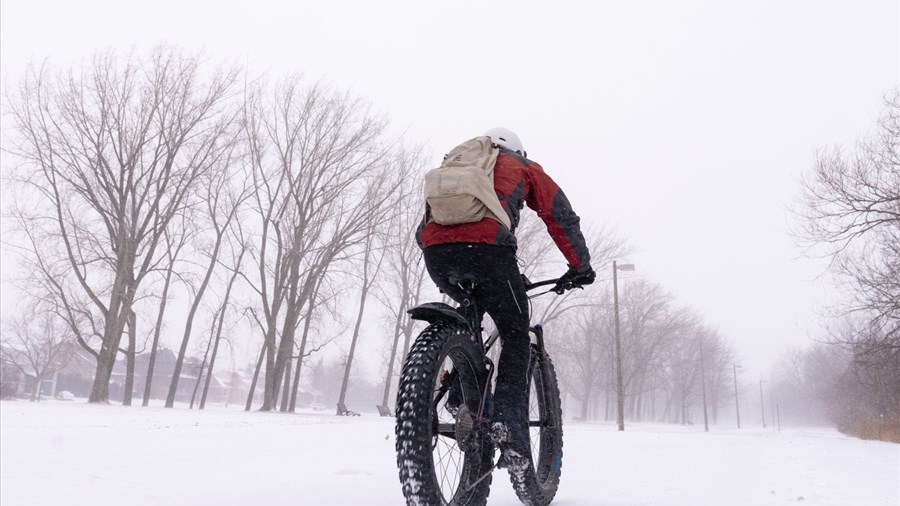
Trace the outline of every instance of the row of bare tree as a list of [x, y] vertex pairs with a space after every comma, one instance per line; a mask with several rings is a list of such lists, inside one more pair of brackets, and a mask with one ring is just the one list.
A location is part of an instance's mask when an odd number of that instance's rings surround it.
[[[626, 419], [637, 421], [664, 421], [690, 424], [700, 412], [704, 385], [712, 419], [716, 421], [719, 408], [734, 403], [731, 375], [734, 354], [729, 342], [714, 329], [705, 323], [695, 310], [678, 304], [662, 287], [641, 277], [620, 278], [619, 289], [623, 377]], [[570, 413], [581, 419], [614, 419], [616, 407], [613, 285], [611, 277], [611, 260], [627, 256], [630, 251], [626, 241], [607, 228], [588, 229], [585, 234], [592, 253], [592, 264], [601, 269], [597, 281], [583, 291], [569, 292], [562, 296], [542, 296], [532, 300], [533, 321], [545, 324], [546, 344], [555, 363], [564, 397], [575, 400], [576, 406], [567, 406]], [[523, 271], [532, 280], [558, 276], [564, 263], [552, 244], [540, 221], [526, 213], [519, 232], [520, 244], [519, 256], [523, 263]], [[609, 276], [603, 277], [603, 266], [609, 266]]]
[[[172, 322], [179, 319], [177, 356], [165, 404], [173, 407], [191, 342], [203, 352], [201, 409], [205, 404], [211, 376], [223, 343], [228, 343], [237, 319], [249, 320], [263, 338], [247, 406], [249, 410], [258, 383], [263, 393], [261, 410], [294, 410], [303, 360], [330, 341], [314, 330], [340, 320], [348, 289], [358, 285], [360, 297], [341, 398], [343, 402], [367, 300], [374, 294], [396, 319], [388, 361], [393, 367], [401, 338], [407, 347], [412, 329], [404, 311], [420, 294], [424, 272], [410, 236], [419, 213], [415, 180], [420, 154], [387, 134], [385, 120], [372, 114], [362, 101], [322, 83], [308, 84], [297, 75], [280, 79], [252, 78], [238, 68], [211, 66], [199, 56], [160, 46], [148, 56], [101, 53], [84, 66], [59, 71], [47, 65], [34, 66], [4, 98], [14, 125], [6, 146], [16, 166], [7, 177], [14, 189], [7, 213], [19, 231], [13, 244], [22, 254], [18, 283], [34, 311], [57, 321], [97, 363], [89, 402], [108, 402], [111, 373], [120, 353], [127, 361], [125, 404], [132, 402], [135, 355], [150, 349], [143, 404], [149, 401], [158, 349]], [[24, 350], [8, 339], [7, 359], [21, 364]], [[208, 325], [209, 335], [198, 345], [197, 322]], [[388, 367], [385, 395], [393, 368]]]
[[[421, 302], [429, 282], [413, 234], [422, 211], [419, 192], [420, 152], [387, 135], [385, 119], [373, 116], [362, 101], [320, 83], [309, 85], [296, 75], [272, 82], [229, 67], [213, 68], [197, 56], [161, 46], [148, 57], [99, 54], [87, 65], [59, 72], [46, 65], [33, 68], [5, 98], [14, 126], [8, 149], [17, 165], [9, 178], [15, 191], [7, 212], [17, 226], [16, 246], [22, 254], [20, 286], [40, 320], [66, 326], [46, 336], [70, 335], [97, 361], [90, 402], [108, 402], [111, 373], [118, 357], [126, 360], [125, 405], [132, 402], [137, 354], [149, 353], [142, 403], [149, 402], [158, 352], [164, 341], [174, 345], [176, 356], [165, 405], [173, 407], [192, 344], [202, 357], [190, 402], [205, 406], [213, 372], [223, 347], [238, 345], [258, 350], [246, 407], [251, 410], [256, 389], [262, 390], [262, 410], [295, 410], [305, 359], [341, 336], [344, 372], [337, 404], [341, 411], [346, 406], [355, 356], [374, 307], [385, 321], [383, 407], [389, 406], [396, 370], [417, 329], [405, 310]], [[715, 421], [717, 408], [730, 400], [728, 382], [732, 353], [728, 343], [693, 311], [679, 305], [656, 284], [637, 278], [624, 280], [620, 288], [624, 379], [629, 419], [691, 422], [705, 387]], [[548, 340], [566, 395], [578, 402], [581, 418], [611, 417], [614, 370], [611, 284], [600, 280], [587, 291], [533, 300], [534, 320], [548, 325]], [[556, 276], [563, 264], [541, 222], [529, 215], [518, 232], [524, 272], [531, 278]], [[600, 266], [629, 253], [625, 241], [603, 228], [587, 231], [595, 265]], [[28, 367], [40, 376], [51, 366], [45, 352]], [[36, 335], [24, 320], [14, 333], [33, 343]], [[21, 345], [11, 345], [17, 362], [27, 355]], [[247, 336], [234, 335], [239, 322], [253, 330]]]
[[900, 88], [888, 95], [875, 132], [848, 149], [838, 147], [818, 152], [813, 167], [804, 175], [797, 210], [800, 225], [796, 235], [811, 254], [828, 258], [830, 271], [844, 296], [828, 308], [825, 341], [836, 350], [815, 349], [798, 360], [801, 370], [825, 371], [824, 363], [830, 364], [833, 374], [817, 374], [785, 382], [794, 385], [806, 385], [825, 405], [841, 429], [874, 437], [891, 437], [900, 441], [900, 290]]

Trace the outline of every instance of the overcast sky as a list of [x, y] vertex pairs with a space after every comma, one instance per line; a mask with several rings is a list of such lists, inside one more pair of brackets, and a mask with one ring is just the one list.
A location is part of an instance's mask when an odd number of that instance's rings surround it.
[[[790, 225], [789, 208], [799, 173], [810, 166], [815, 148], [852, 141], [872, 130], [886, 92], [900, 83], [900, 8], [897, 0], [524, 2], [388, 2], [330, 0], [319, 2], [215, 2], [156, 0], [152, 2], [3, 0], [0, 4], [0, 71], [4, 83], [14, 83], [30, 58], [48, 58], [61, 67], [85, 58], [98, 48], [146, 49], [161, 41], [204, 51], [214, 59], [233, 59], [257, 71], [302, 72], [312, 79], [324, 78], [369, 100], [374, 109], [390, 117], [394, 129], [427, 146], [436, 164], [450, 147], [493, 126], [515, 129], [529, 153], [560, 184], [585, 222], [611, 225], [632, 242], [638, 274], [661, 284], [682, 302], [695, 307], [736, 344], [747, 365], [757, 370], [788, 346], [802, 346], [817, 324], [816, 308], [831, 295], [817, 278], [823, 264], [802, 257], [786, 232]], [[9, 308], [9, 290], [5, 287], [3, 309]], [[8, 275], [9, 255], [4, 253], [4, 276]], [[594, 265], [603, 274], [611, 266]]]

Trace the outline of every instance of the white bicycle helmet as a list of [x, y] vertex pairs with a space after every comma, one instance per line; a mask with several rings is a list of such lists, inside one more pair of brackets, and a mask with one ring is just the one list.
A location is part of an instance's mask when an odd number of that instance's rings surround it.
[[515, 152], [523, 156], [527, 156], [521, 141], [515, 133], [507, 128], [497, 127], [487, 131], [484, 135], [491, 137], [493, 143]]

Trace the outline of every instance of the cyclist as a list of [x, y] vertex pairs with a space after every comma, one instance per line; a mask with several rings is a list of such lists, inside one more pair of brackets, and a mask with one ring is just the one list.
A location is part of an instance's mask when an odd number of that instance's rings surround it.
[[[529, 306], [524, 284], [517, 264], [515, 231], [523, 204], [533, 209], [544, 222], [550, 235], [568, 263], [569, 268], [557, 286], [577, 286], [591, 284], [596, 276], [590, 265], [590, 255], [576, 215], [564, 193], [536, 162], [529, 160], [518, 136], [506, 128], [494, 128], [485, 133], [499, 150], [494, 170], [494, 189], [512, 224], [510, 229], [496, 220], [486, 217], [479, 222], [445, 226], [432, 220], [428, 206], [416, 234], [430, 276], [441, 291], [463, 305], [468, 297], [460, 284], [475, 281], [477, 286], [472, 296], [478, 309], [490, 315], [500, 333], [502, 348], [499, 359], [490, 431], [501, 450], [500, 467], [507, 467], [511, 472], [528, 462], [525, 457], [530, 451], [527, 422], [527, 371], [529, 360]], [[471, 413], [466, 405], [455, 412], [458, 428], [470, 428], [473, 422]]]

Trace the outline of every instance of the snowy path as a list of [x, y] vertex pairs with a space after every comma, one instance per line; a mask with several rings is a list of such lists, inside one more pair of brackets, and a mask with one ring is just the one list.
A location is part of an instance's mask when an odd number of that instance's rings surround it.
[[[200, 412], [183, 409], [128, 408], [56, 402], [0, 402], [0, 502], [4, 506], [35, 505], [274, 505], [399, 505], [403, 503], [394, 462], [393, 420], [369, 416], [350, 419], [321, 414], [277, 415], [218, 409]], [[897, 506], [900, 502], [900, 445], [856, 440], [827, 429], [791, 429], [781, 433], [759, 430], [717, 430], [707, 435], [694, 428], [659, 426], [633, 426], [621, 434], [611, 426], [567, 423], [563, 478], [555, 506], [705, 505], [785, 505]], [[503, 471], [496, 473], [489, 506], [514, 506], [519, 504]]]

